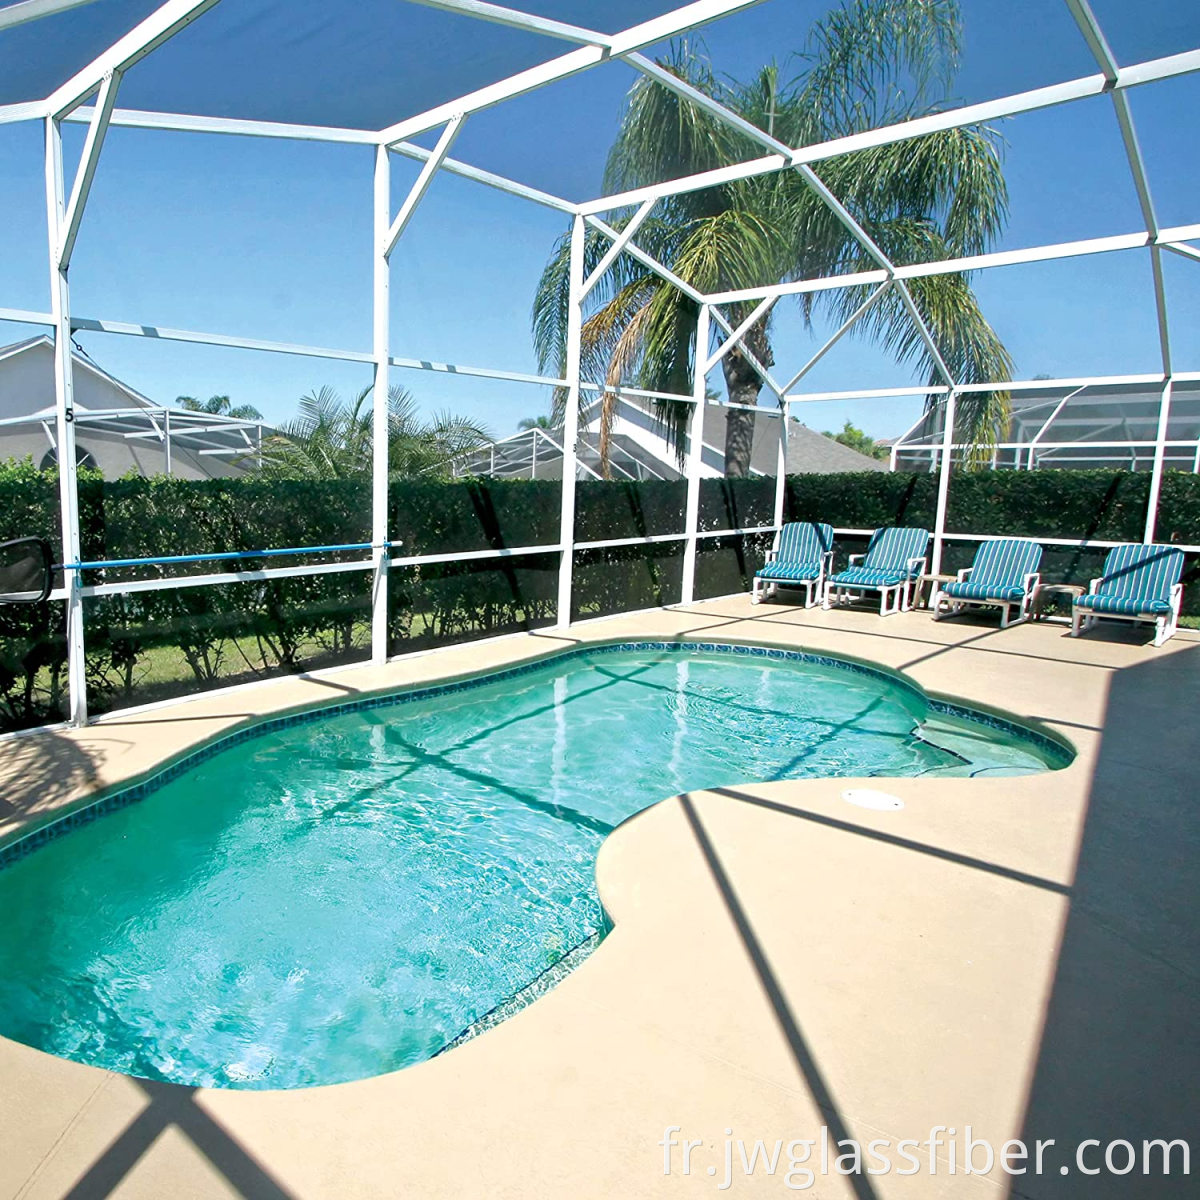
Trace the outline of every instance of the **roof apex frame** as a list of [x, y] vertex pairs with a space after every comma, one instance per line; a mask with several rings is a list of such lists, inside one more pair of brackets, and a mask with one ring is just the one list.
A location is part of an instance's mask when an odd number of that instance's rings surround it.
[[108, 74], [127, 70], [215, 5], [219, 0], [168, 0], [46, 97], [47, 114], [59, 121], [96, 90]]
[[453, 115], [478, 111], [589, 69], [613, 58], [618, 58], [730, 14], [762, 4], [763, 0], [693, 0], [689, 4], [614, 34], [605, 46], [587, 45], [456, 98], [384, 128], [379, 134], [380, 142], [388, 145], [443, 124]]

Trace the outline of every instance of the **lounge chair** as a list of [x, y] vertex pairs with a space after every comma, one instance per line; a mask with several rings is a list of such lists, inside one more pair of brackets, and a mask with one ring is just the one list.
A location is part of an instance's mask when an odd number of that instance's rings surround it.
[[1073, 601], [1071, 636], [1079, 636], [1082, 631], [1092, 627], [1100, 617], [1133, 621], [1152, 621], [1155, 627], [1154, 646], [1160, 646], [1176, 631], [1182, 602], [1182, 585], [1180, 581], [1184, 560], [1183, 552], [1175, 547], [1151, 544], [1125, 544], [1114, 549], [1107, 555], [1102, 576], [1092, 580], [1088, 592]]
[[775, 596], [780, 587], [805, 589], [804, 607], [808, 608], [821, 601], [824, 581], [832, 566], [833, 529], [828, 523], [796, 522], [784, 525], [776, 536], [774, 547], [768, 552], [766, 563], [755, 575], [752, 588], [752, 603], [760, 603], [765, 595]]
[[878, 529], [873, 533], [865, 555], [851, 555], [847, 569], [830, 577], [826, 580], [824, 607], [847, 602], [853, 592], [880, 591], [880, 615], [909, 610], [926, 570], [926, 551], [930, 536], [928, 530], [911, 527], [887, 527]]
[[[1023, 539], [1000, 538], [986, 541], [979, 546], [972, 567], [959, 571], [957, 580], [944, 585], [938, 591], [934, 604], [935, 619], [960, 613], [966, 606], [995, 606], [1001, 609], [1000, 628], [1029, 619], [1033, 599], [1040, 580], [1038, 572], [1043, 550], [1037, 543]], [[1010, 621], [1010, 614], [1015, 606], [1017, 617]]]

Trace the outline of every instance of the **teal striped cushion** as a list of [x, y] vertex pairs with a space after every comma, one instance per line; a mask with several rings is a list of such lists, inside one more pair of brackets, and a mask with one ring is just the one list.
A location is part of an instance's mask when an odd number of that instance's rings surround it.
[[874, 588], [894, 586], [904, 582], [908, 577], [907, 571], [895, 571], [877, 570], [861, 565], [855, 565], [831, 577], [829, 583], [840, 586]]
[[1113, 596], [1098, 594], [1088, 594], [1079, 598], [1078, 605], [1101, 615], [1106, 613], [1131, 616], [1141, 613], [1162, 614], [1170, 611], [1169, 601], [1160, 599], [1141, 601], [1129, 597]]
[[820, 575], [822, 567], [821, 562], [783, 562], [777, 560], [767, 564], [756, 573], [758, 577], [770, 580], [806, 580], [815, 579]]
[[1142, 612], [1158, 614], [1170, 611], [1170, 591], [1182, 574], [1184, 555], [1178, 548], [1161, 545], [1128, 544], [1113, 549], [1107, 557], [1102, 577], [1095, 592], [1078, 598], [1077, 605], [1097, 613], [1114, 613], [1122, 615], [1135, 615]]
[[991, 599], [1015, 601], [1025, 597], [1025, 577], [1037, 571], [1042, 555], [1042, 547], [1034, 542], [1023, 539], [992, 539], [982, 543], [977, 551], [969, 580], [951, 582], [942, 588], [943, 593], [952, 598], [968, 600], [984, 600]]
[[833, 530], [829, 524], [810, 522], [792, 522], [783, 526], [776, 540], [776, 561], [810, 563], [820, 561], [822, 555], [831, 549], [833, 544]]
[[899, 573], [902, 578], [909, 578], [908, 560], [925, 556], [930, 536], [927, 530], [911, 527], [888, 527], [875, 530], [861, 566], [866, 569], [891, 574]]
[[1025, 597], [1025, 589], [1021, 586], [1006, 587], [987, 583], [978, 583], [973, 580], [955, 581], [944, 585], [941, 590], [946, 595], [952, 598], [964, 600], [996, 600], [1019, 601]]
[[822, 555], [829, 551], [833, 544], [833, 530], [829, 524], [810, 522], [793, 522], [784, 525], [776, 538], [776, 558], [756, 573], [760, 578], [781, 580], [800, 580], [815, 579], [820, 575]]

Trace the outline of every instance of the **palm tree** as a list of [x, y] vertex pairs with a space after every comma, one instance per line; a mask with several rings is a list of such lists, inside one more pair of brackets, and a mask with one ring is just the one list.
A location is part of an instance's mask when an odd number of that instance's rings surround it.
[[192, 411], [214, 415], [220, 415], [243, 420], [261, 420], [263, 414], [253, 406], [248, 404], [233, 406], [228, 395], [215, 395], [202, 402], [191, 396], [177, 396], [176, 403], [182, 407]]
[[[370, 403], [372, 387], [364, 388], [348, 405], [335, 390], [327, 386], [300, 398], [297, 417], [281, 426], [277, 434], [263, 441], [262, 471], [269, 476], [293, 478], [329, 479], [369, 477], [372, 469], [373, 421]], [[388, 394], [388, 445], [389, 477], [398, 478], [445, 473], [453, 458], [492, 440], [488, 430], [466, 419], [442, 412], [427, 420], [421, 417], [411, 393], [394, 386]]]
[[[748, 83], [718, 80], [703, 55], [680, 43], [660, 65], [787, 145], [804, 146], [928, 113], [946, 98], [956, 69], [962, 32], [957, 0], [847, 0], [812, 27], [795, 79], [782, 81], [777, 65], [767, 65]], [[637, 244], [703, 293], [875, 269], [879, 265], [796, 171], [782, 171], [661, 200], [637, 233]], [[1006, 214], [1007, 198], [994, 131], [973, 126], [849, 154], [818, 163], [818, 174], [894, 264], [981, 253], [998, 234]], [[590, 295], [583, 330], [583, 378], [689, 394], [698, 306], [628, 255], [621, 255]], [[659, 83], [642, 77], [632, 87], [605, 172], [605, 190], [615, 192], [760, 157], [761, 145]], [[948, 274], [909, 281], [912, 297], [958, 383], [1007, 379], [1012, 360], [986, 321], [964, 275]], [[569, 236], [557, 243], [541, 278], [533, 309], [533, 333], [541, 369], [563, 373], [569, 301]], [[895, 288], [890, 288], [855, 329], [876, 339], [900, 361], [918, 364], [933, 384], [944, 380]], [[988, 448], [1007, 418], [1008, 395], [986, 392], [959, 401], [959, 422], [966, 441]], [[819, 313], [841, 322], [863, 304], [871, 289], [856, 286], [805, 294], [800, 301], [806, 322]], [[737, 347], [721, 361], [730, 401], [755, 405], [763, 383]], [[738, 476], [747, 472], [753, 413], [729, 409], [725, 472]], [[657, 414], [680, 454], [688, 406], [656, 401]], [[768, 368], [773, 362], [768, 315], [744, 339], [748, 350]], [[591, 273], [609, 246], [607, 239], [589, 228], [585, 243], [585, 272]], [[602, 399], [600, 434], [603, 454], [616, 401], [611, 392]], [[730, 305], [725, 314], [735, 327], [750, 315], [750, 305]], [[611, 223], [621, 229], [633, 213], [627, 210]]]
[[518, 431], [526, 431], [534, 429], [547, 430], [554, 428], [551, 416], [545, 414], [541, 414], [536, 417], [527, 417], [520, 420], [517, 426]]

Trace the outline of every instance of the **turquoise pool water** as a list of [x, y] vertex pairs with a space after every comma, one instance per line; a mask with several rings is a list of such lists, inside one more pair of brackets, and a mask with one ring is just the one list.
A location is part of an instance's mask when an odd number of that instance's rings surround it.
[[671, 793], [744, 781], [838, 775], [1012, 774], [1063, 765], [1046, 742], [932, 709], [918, 692], [897, 681], [833, 664], [708, 651], [643, 648], [586, 653], [466, 688], [272, 728], [209, 754], [138, 800], [55, 838], [0, 868], [0, 1033], [55, 1054], [143, 1077], [216, 1087], [288, 1088], [368, 1077], [428, 1058], [604, 926], [593, 879], [602, 839], [623, 819]]

